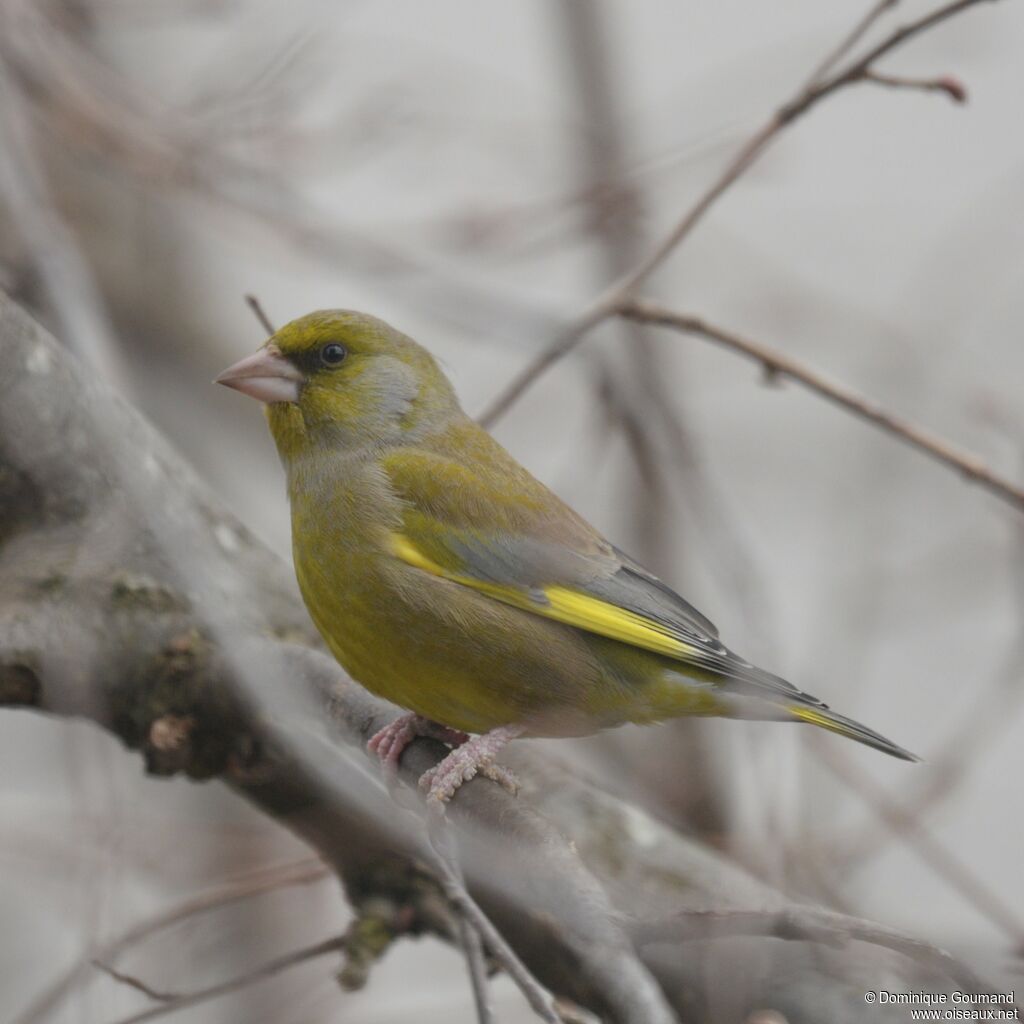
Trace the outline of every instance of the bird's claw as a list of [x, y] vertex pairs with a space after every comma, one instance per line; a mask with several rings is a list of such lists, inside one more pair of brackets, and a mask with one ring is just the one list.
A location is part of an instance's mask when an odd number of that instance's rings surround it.
[[385, 726], [372, 736], [366, 745], [369, 752], [377, 755], [382, 765], [389, 787], [395, 784], [399, 760], [406, 747], [417, 737], [422, 736], [439, 740], [455, 748], [466, 742], [469, 738], [467, 734], [414, 714], [405, 714]]
[[453, 748], [444, 759], [420, 776], [419, 785], [427, 794], [428, 807], [443, 818], [445, 806], [461, 785], [479, 774], [497, 783], [513, 795], [517, 795], [520, 787], [517, 777], [508, 769], [495, 763], [496, 756], [505, 743], [524, 732], [520, 726], [503, 726], [471, 739], [467, 734], [413, 714], [407, 714], [399, 717], [378, 731], [368, 742], [368, 750], [380, 758], [385, 782], [391, 795], [395, 797], [398, 787], [398, 764], [404, 750], [417, 736], [426, 736], [444, 742]]
[[494, 759], [498, 749], [498, 744], [486, 743], [487, 737], [480, 737], [455, 749], [443, 760], [420, 777], [419, 787], [427, 792], [427, 804], [442, 808], [450, 800], [460, 786], [479, 774], [495, 782], [514, 796], [518, 794], [520, 786], [518, 779], [511, 770], [495, 763]]

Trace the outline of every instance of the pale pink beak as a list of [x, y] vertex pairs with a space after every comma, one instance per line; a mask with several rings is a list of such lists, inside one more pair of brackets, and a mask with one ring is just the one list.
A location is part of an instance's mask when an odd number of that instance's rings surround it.
[[297, 402], [304, 377], [292, 363], [284, 358], [276, 345], [268, 343], [263, 348], [229, 367], [216, 378], [215, 382], [237, 390], [264, 403]]

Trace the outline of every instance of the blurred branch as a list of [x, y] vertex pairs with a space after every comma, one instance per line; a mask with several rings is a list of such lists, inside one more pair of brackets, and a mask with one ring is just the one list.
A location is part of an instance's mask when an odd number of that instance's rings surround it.
[[98, 961], [108, 965], [127, 950], [136, 946], [156, 934], [193, 917], [263, 893], [290, 886], [310, 884], [328, 877], [329, 871], [318, 858], [308, 858], [300, 861], [250, 873], [230, 881], [207, 893], [202, 894], [136, 924], [117, 938], [94, 949], [58, 978], [21, 1013], [13, 1024], [27, 1024], [45, 1019], [80, 985], [93, 975], [93, 965]]
[[[716, 496], [683, 416], [673, 408], [660, 352], [652, 343], [651, 330], [639, 323], [617, 319], [605, 325], [613, 344], [593, 353], [593, 388], [603, 414], [605, 431], [618, 432], [628, 444], [630, 458], [621, 467], [626, 478], [618, 488], [624, 509], [629, 552], [645, 564], [671, 565], [673, 553], [708, 550], [712, 559], [735, 538], [726, 536], [728, 517], [715, 515]], [[557, 0], [549, 8], [554, 27], [559, 66], [565, 68], [576, 126], [568, 141], [586, 205], [586, 231], [594, 238], [593, 257], [597, 285], [622, 275], [640, 259], [648, 247], [643, 226], [645, 198], [641, 183], [629, 177], [630, 125], [621, 108], [628, 103], [618, 63], [617, 41], [610, 29], [607, 5], [593, 0]], [[708, 834], [721, 831], [724, 811], [708, 765], [708, 746], [698, 724], [680, 720], [673, 725], [674, 738], [664, 738], [673, 748], [679, 775], [690, 780], [682, 811], [688, 826]], [[674, 451], [668, 433], [673, 427], [680, 451], [674, 466], [686, 465], [677, 482], [686, 496], [699, 496], [712, 512], [701, 520], [707, 546], [687, 542], [687, 532], [672, 511], [670, 461], [663, 458], [663, 451]], [[654, 408], [677, 412], [670, 425], [663, 416], [650, 414]], [[602, 739], [607, 750], [615, 749], [620, 737], [608, 735]], [[663, 787], [652, 784], [651, 792], [660, 798]], [[685, 811], [700, 807], [700, 820]]]
[[244, 218], [308, 257], [319, 257], [374, 280], [385, 274], [402, 283], [404, 296], [445, 320], [492, 336], [501, 332], [548, 333], [554, 319], [510, 287], [474, 276], [470, 267], [454, 268], [415, 252], [404, 241], [388, 242], [357, 228], [341, 225], [317, 204], [310, 202], [280, 166], [286, 147], [278, 146], [265, 165], [247, 158], [223, 132], [213, 131], [198, 118], [152, 98], [121, 78], [55, 16], [48, 5], [29, 0], [8, 0], [0, 5], [0, 59], [20, 96], [33, 98], [32, 112], [70, 139], [151, 185], [175, 187], [203, 202], [215, 215]]
[[869, 804], [876, 814], [946, 882], [982, 916], [1007, 936], [1016, 952], [1024, 951], [1024, 926], [1007, 905], [1005, 898], [993, 890], [965, 864], [952, 854], [924, 825], [915, 814], [890, 797], [886, 791], [851, 766], [845, 756], [814, 739], [812, 748], [830, 771]]
[[[342, 881], [357, 912], [379, 897], [402, 910], [399, 934], [434, 933], [453, 940], [453, 916], [433, 874], [423, 871], [419, 844], [397, 815], [365, 753], [365, 740], [396, 712], [347, 679], [333, 660], [321, 653], [288, 571], [225, 511], [147, 423], [0, 295], [0, 701], [92, 720], [143, 754], [150, 773], [220, 779], [318, 850]], [[621, 924], [699, 907], [779, 909], [787, 901], [715, 853], [663, 827], [635, 808], [589, 786], [532, 748], [521, 774], [528, 788], [517, 800], [484, 778], [464, 785], [449, 811], [472, 899], [544, 987], [616, 1024], [670, 1024], [683, 1008], [714, 995], [708, 967], [713, 944], [698, 958], [650, 955], [638, 949]], [[814, 1006], [825, 978], [851, 976], [858, 966], [830, 959], [817, 944], [787, 943], [788, 949], [730, 951], [728, 971], [742, 979], [751, 1006], [764, 1005], [764, 973], [745, 966], [770, 953], [782, 974], [800, 971], [810, 987], [792, 997]], [[402, 757], [402, 779], [410, 785], [446, 752], [442, 744], [418, 739]], [[930, 966], [903, 957], [885, 965], [890, 976], [912, 986]], [[836, 1021], [859, 1021], [863, 1005], [853, 996]]]
[[273, 959], [255, 969], [232, 979], [190, 992], [176, 994], [155, 992], [145, 983], [99, 964], [98, 966], [120, 982], [137, 989], [157, 1000], [160, 1004], [118, 1020], [117, 1024], [140, 1024], [144, 1021], [153, 1020], [245, 988], [309, 961], [344, 949], [346, 937], [342, 935], [333, 937]]
[[734, 333], [715, 326], [698, 317], [673, 311], [647, 301], [637, 300], [624, 303], [617, 312], [624, 317], [671, 328], [684, 333], [697, 335], [759, 363], [768, 379], [787, 378], [957, 472], [1018, 509], [1024, 510], [1024, 489], [996, 474], [979, 458], [956, 448], [938, 436], [890, 413], [876, 402], [858, 394], [844, 385], [831, 381], [791, 357]]
[[[551, 1006], [551, 1000], [468, 895], [457, 875], [445, 858], [438, 855], [442, 885], [455, 906], [460, 910], [468, 926], [462, 934], [466, 937], [466, 954], [471, 966], [471, 976], [480, 1024], [492, 1024], [493, 1018], [487, 1006], [485, 990], [486, 978], [479, 932], [485, 934], [496, 959], [510, 974], [523, 991], [539, 1018], [551, 1024], [560, 1024], [560, 1019]], [[335, 952], [346, 952], [360, 937], [359, 920], [343, 934], [293, 951], [232, 979], [191, 992], [177, 993], [159, 991], [137, 978], [119, 971], [99, 961], [93, 964], [117, 981], [139, 991], [160, 1004], [122, 1019], [118, 1024], [139, 1024], [242, 989], [316, 958]], [[384, 952], [385, 946], [375, 951], [378, 957]]]
[[483, 945], [479, 932], [471, 926], [464, 916], [460, 916], [458, 930], [459, 938], [466, 960], [475, 1005], [478, 1024], [494, 1024], [494, 1015], [491, 1007], [487, 973], [487, 968]]
[[152, 987], [147, 983], [136, 977], [118, 970], [100, 960], [92, 960], [92, 966], [108, 976], [113, 980], [136, 990], [156, 1002], [171, 1003], [183, 998], [179, 993], [161, 991]]
[[554, 1007], [551, 995], [544, 989], [471, 897], [466, 889], [457, 861], [447, 845], [447, 835], [431, 839], [434, 855], [434, 864], [443, 890], [467, 926], [466, 931], [476, 936], [476, 941], [470, 940], [464, 949], [471, 968], [471, 980], [479, 1018], [482, 1024], [490, 1017], [485, 990], [481, 985], [482, 949], [479, 942], [484, 942], [497, 962], [506, 972], [523, 994], [537, 1017], [549, 1024], [560, 1024], [560, 1018]]
[[[1021, 666], [1024, 662], [1024, 575], [1020, 570], [1024, 563], [1024, 527], [1018, 526], [1014, 543], [1007, 557], [1011, 585], [1014, 591], [1017, 632], [1005, 656], [1002, 667], [973, 697], [971, 707], [959, 716], [951, 732], [935, 745], [935, 753], [927, 758], [928, 774], [905, 799], [907, 809], [918, 822], [959, 790], [969, 772], [978, 766], [977, 751], [997, 744], [1007, 730], [1018, 726], [1024, 690], [1021, 686]], [[855, 870], [868, 859], [884, 852], [887, 840], [901, 835], [891, 828], [879, 827], [876, 815], [847, 830], [828, 852], [829, 860], [839, 860], [842, 875]]]
[[126, 389], [126, 382], [116, 340], [102, 301], [73, 233], [63, 219], [49, 191], [48, 175], [38, 154], [31, 121], [27, 111], [29, 101], [16, 76], [10, 73], [0, 48], [0, 200], [31, 255], [51, 308], [67, 343], [111, 380]]
[[937, 973], [950, 975], [968, 993], [993, 993], [999, 991], [999, 986], [982, 978], [943, 949], [910, 937], [898, 931], [846, 914], [806, 905], [793, 905], [780, 911], [707, 911], [685, 912], [663, 920], [646, 923], [633, 931], [634, 938], [640, 945], [671, 940], [683, 942], [741, 937], [762, 937], [793, 941], [811, 941], [841, 949], [852, 942], [861, 942], [896, 951], [931, 965]]
[[[635, 263], [645, 248], [641, 227], [643, 196], [638, 185], [627, 177], [627, 123], [621, 113], [614, 55], [610, 45], [603, 5], [589, 0], [557, 0], [550, 8], [557, 32], [560, 63], [567, 67], [579, 128], [571, 142], [587, 207], [587, 228], [596, 239], [595, 256], [599, 282], [617, 277]], [[610, 325], [620, 346], [599, 356], [597, 390], [610, 415], [618, 419], [635, 454], [646, 488], [626, 487], [625, 492], [630, 496], [633, 531], [639, 547], [633, 554], [643, 562], [667, 564], [670, 537], [667, 502], [662, 499], [667, 482], [655, 449], [656, 436], [643, 412], [663, 388], [658, 356], [642, 324], [622, 322]]]
[[[784, 130], [810, 111], [828, 96], [844, 88], [867, 80], [879, 59], [921, 33], [977, 4], [995, 0], [958, 0], [940, 7], [896, 30], [861, 57], [823, 78], [815, 77], [777, 110], [746, 143], [712, 184], [649, 254], [633, 268], [615, 280], [511, 381], [479, 418], [484, 425], [490, 425], [500, 418], [539, 377], [574, 349], [593, 328], [618, 312], [637, 298], [638, 289], [691, 233], [717, 201], [749, 169]], [[887, 6], [878, 3], [822, 66], [827, 71], [836, 61], [840, 62]]]

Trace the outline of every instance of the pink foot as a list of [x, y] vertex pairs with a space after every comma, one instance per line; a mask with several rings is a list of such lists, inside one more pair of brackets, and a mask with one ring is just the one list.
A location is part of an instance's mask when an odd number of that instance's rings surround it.
[[500, 784], [514, 794], [518, 791], [519, 785], [513, 773], [494, 763], [496, 756], [507, 743], [523, 734], [525, 727], [516, 725], [498, 727], [485, 734], [468, 740], [454, 749], [437, 765], [423, 774], [419, 782], [420, 787], [428, 791], [428, 804], [441, 808], [448, 802], [462, 784], [481, 774]]
[[368, 742], [367, 746], [370, 753], [376, 753], [385, 769], [394, 772], [397, 768], [399, 760], [405, 748], [418, 736], [423, 736], [436, 739], [455, 747], [465, 744], [469, 738], [467, 734], [447, 727], [415, 714], [407, 714], [401, 716], [377, 732]]

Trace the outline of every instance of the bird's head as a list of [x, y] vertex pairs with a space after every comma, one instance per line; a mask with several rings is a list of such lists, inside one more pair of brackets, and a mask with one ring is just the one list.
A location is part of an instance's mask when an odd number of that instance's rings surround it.
[[276, 332], [260, 350], [225, 370], [215, 381], [266, 403], [269, 425], [283, 457], [288, 458], [311, 445], [360, 449], [407, 441], [441, 423], [460, 408], [451, 385], [428, 351], [378, 318], [352, 311], [331, 310], [311, 313], [289, 323]]

